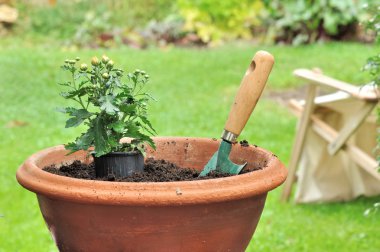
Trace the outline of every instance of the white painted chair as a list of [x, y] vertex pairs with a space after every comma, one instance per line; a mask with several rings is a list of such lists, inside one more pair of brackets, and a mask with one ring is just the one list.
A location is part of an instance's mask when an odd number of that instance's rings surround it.
[[[291, 194], [293, 185], [297, 179], [298, 183], [294, 201], [301, 203], [316, 202], [348, 201], [362, 195], [371, 196], [380, 194], [380, 174], [377, 170], [378, 164], [375, 158], [374, 150], [376, 146], [377, 127], [376, 122], [376, 117], [373, 112], [379, 101], [379, 91], [372, 86], [357, 87], [324, 75], [318, 70], [297, 69], [293, 72], [296, 77], [306, 80], [308, 84], [307, 95], [304, 101], [290, 100], [289, 107], [300, 119], [298, 126], [288, 169], [288, 177], [284, 185], [281, 199], [284, 201], [289, 199]], [[335, 92], [327, 95], [317, 96], [317, 92], [319, 88], [335, 89]]]

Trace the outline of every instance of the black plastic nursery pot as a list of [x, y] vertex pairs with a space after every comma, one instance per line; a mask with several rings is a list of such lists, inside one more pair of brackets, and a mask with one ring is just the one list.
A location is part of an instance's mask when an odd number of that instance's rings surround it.
[[144, 171], [144, 156], [139, 152], [111, 152], [111, 153], [98, 157], [94, 156], [94, 160], [96, 177], [106, 177], [112, 175], [118, 178], [130, 176], [134, 173], [138, 173]]

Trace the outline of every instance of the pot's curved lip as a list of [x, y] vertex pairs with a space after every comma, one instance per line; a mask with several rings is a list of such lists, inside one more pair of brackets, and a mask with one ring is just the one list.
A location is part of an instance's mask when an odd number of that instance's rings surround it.
[[[135, 151], [131, 152], [112, 152], [98, 157], [96, 158], [107, 157], [111, 157], [128, 156], [135, 156], [139, 155], [143, 156], [144, 155], [140, 152]], [[95, 157], [95, 154], [90, 154], [94, 157]]]
[[[222, 178], [194, 181], [168, 182], [117, 182], [85, 180], [66, 177], [52, 174], [44, 171], [40, 168], [36, 166], [36, 161], [42, 157], [54, 152], [64, 150], [64, 146], [60, 145], [42, 150], [29, 157], [18, 170], [16, 176], [19, 183], [27, 189], [36, 193], [52, 198], [58, 198], [69, 201], [82, 202], [111, 205], [138, 205], [145, 206], [154, 205], [158, 206], [169, 205], [179, 205], [218, 202], [241, 199], [263, 194], [279, 186], [285, 181], [287, 174], [287, 170], [277, 157], [266, 150], [257, 146], [254, 150], [268, 153], [267, 167], [263, 169], [240, 175]], [[184, 139], [202, 141], [211, 141], [207, 138], [173, 137], [166, 137], [165, 140], [172, 141]], [[245, 148], [254, 148], [251, 146]]]

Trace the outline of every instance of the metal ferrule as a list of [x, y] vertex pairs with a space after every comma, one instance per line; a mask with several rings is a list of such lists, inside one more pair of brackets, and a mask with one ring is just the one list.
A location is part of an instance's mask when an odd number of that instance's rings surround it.
[[225, 130], [224, 130], [221, 137], [222, 139], [231, 143], [235, 142], [238, 136], [238, 135], [235, 134], [229, 131]]

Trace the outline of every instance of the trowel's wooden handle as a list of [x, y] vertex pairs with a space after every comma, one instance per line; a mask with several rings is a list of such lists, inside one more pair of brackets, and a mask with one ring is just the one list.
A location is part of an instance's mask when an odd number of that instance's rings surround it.
[[270, 53], [263, 51], [258, 51], [253, 58], [251, 63], [242, 80], [238, 91], [234, 101], [228, 118], [224, 129], [238, 136], [241, 133], [258, 101], [264, 88], [274, 63], [274, 58]]

